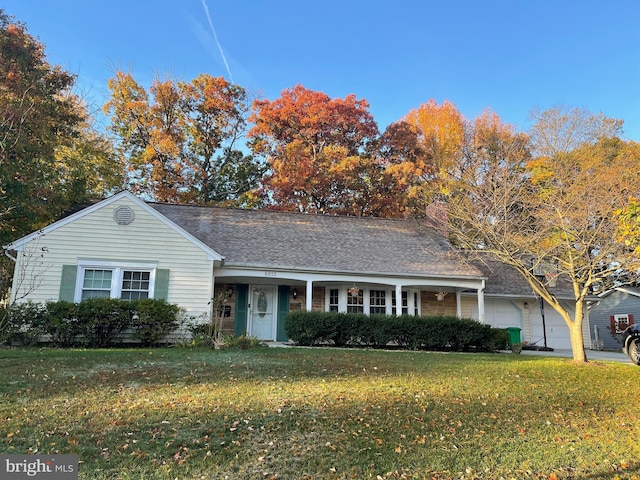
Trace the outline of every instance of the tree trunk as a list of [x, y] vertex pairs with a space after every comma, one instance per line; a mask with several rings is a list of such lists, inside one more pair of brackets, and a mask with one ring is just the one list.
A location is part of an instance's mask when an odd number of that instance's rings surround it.
[[569, 324], [569, 331], [570, 335], [573, 358], [574, 362], [579, 363], [583, 363], [587, 362], [587, 360], [582, 331], [582, 327], [583, 321], [575, 319]]

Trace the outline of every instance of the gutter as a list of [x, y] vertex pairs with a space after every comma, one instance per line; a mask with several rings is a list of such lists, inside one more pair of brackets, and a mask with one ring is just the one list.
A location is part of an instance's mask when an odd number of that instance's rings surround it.
[[5, 255], [13, 261], [14, 263], [17, 262], [17, 258], [13, 257], [9, 252], [10, 251], [4, 248], [3, 248]]

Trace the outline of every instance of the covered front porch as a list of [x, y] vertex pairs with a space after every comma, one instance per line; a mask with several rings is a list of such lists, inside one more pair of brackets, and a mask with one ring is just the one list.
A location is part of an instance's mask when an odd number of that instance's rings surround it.
[[248, 334], [264, 340], [287, 341], [287, 336], [284, 327], [284, 319], [291, 310], [352, 312], [352, 313], [400, 315], [449, 315], [462, 316], [461, 292], [477, 291], [478, 320], [484, 324], [484, 288], [485, 282], [484, 278], [426, 277], [399, 277], [380, 275], [362, 275], [313, 272], [296, 272], [281, 270], [261, 270], [223, 267], [215, 273], [215, 293], [226, 292], [229, 296], [223, 324], [225, 330], [236, 335]]

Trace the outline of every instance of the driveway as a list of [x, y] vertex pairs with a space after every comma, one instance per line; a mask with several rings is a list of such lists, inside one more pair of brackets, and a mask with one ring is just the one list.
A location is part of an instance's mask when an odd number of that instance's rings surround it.
[[[594, 360], [611, 361], [633, 365], [628, 356], [619, 351], [608, 351], [586, 350], [587, 360]], [[568, 349], [556, 349], [552, 352], [529, 350], [523, 350], [522, 355], [531, 355], [563, 357], [573, 358], [572, 351]]]

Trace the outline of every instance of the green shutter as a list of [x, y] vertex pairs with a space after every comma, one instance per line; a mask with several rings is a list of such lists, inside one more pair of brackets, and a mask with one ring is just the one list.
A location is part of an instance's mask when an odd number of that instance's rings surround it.
[[154, 298], [157, 299], [168, 301], [169, 282], [170, 274], [170, 269], [156, 269], [155, 280], [154, 294]]
[[247, 327], [248, 305], [248, 297], [249, 289], [247, 284], [238, 284], [236, 287], [236, 302], [234, 328], [234, 332], [237, 337], [246, 333]]
[[289, 304], [290, 300], [290, 290], [289, 286], [280, 285], [278, 288], [278, 301], [277, 322], [276, 341], [280, 342], [284, 342], [288, 340], [288, 337], [284, 328], [285, 318], [289, 312], [290, 306]]
[[62, 265], [62, 271], [59, 292], [59, 300], [73, 303], [75, 299], [75, 294], [76, 280], [78, 267], [75, 265]]

